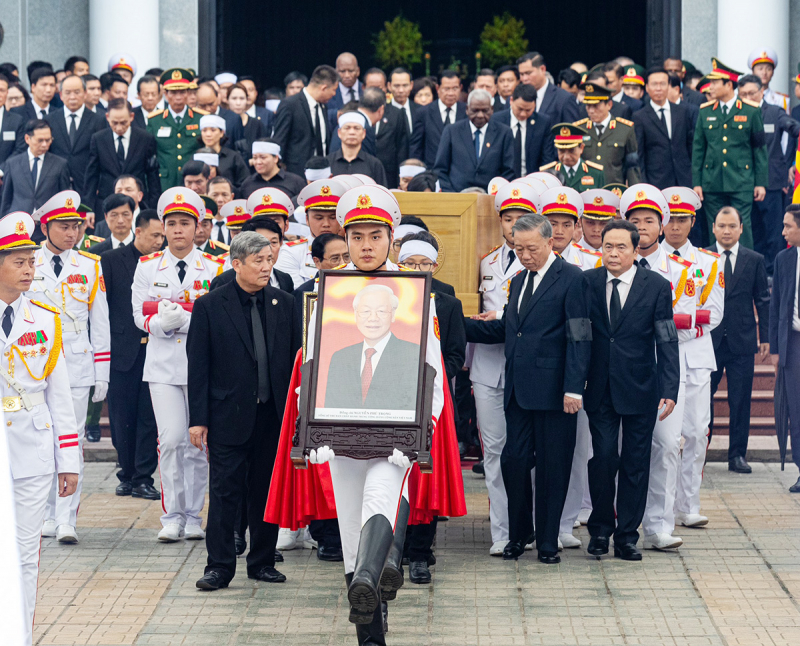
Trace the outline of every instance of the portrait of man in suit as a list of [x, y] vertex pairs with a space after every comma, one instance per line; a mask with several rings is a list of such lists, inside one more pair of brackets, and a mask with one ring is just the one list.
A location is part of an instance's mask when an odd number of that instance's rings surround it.
[[[419, 366], [421, 359], [419, 344], [400, 339], [392, 331], [400, 302], [392, 288], [386, 285], [370, 283], [354, 295], [352, 303], [355, 325], [362, 340], [333, 352], [328, 369], [323, 411], [318, 406], [316, 414], [317, 418], [335, 418], [388, 419], [368, 412], [376, 410], [409, 411], [390, 417], [402, 421], [413, 421], [415, 415]], [[365, 411], [363, 415], [352, 411]], [[323, 325], [323, 340], [326, 332]], [[337, 334], [332, 327], [331, 334]]]

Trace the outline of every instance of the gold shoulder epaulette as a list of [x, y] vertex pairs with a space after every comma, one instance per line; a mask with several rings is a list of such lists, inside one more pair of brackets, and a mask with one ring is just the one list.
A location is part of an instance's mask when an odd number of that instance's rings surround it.
[[586, 160], [584, 163], [593, 168], [597, 170], [601, 170], [601, 172], [604, 168], [602, 164], [600, 164]]
[[204, 252], [202, 254], [204, 258], [219, 264], [224, 264], [224, 259], [222, 260], [219, 259], [219, 256], [215, 256], [211, 254]]
[[680, 264], [685, 267], [689, 268], [692, 264], [690, 261], [679, 256], [672, 254], [668, 254], [668, 257], [672, 260]]
[[100, 256], [86, 251], [81, 250], [77, 250], [78, 253], [83, 256], [89, 258], [93, 260], [98, 261], [100, 260]]
[[51, 312], [55, 314], [60, 314], [60, 310], [54, 306], [50, 305], [31, 299], [30, 302], [35, 305], [41, 308]]
[[633, 122], [627, 119], [619, 117], [616, 117], [616, 122], [621, 123], [630, 127], [634, 126]]
[[230, 250], [230, 246], [222, 242], [216, 241], [210, 238], [209, 243], [212, 248], [220, 248], [224, 250], [224, 251], [228, 251]]
[[199, 108], [194, 107], [196, 108], [190, 108], [189, 112], [189, 116], [192, 117], [192, 112], [196, 113], [200, 115], [206, 115], [211, 114], [207, 111]]
[[573, 122], [573, 125], [581, 125], [590, 121], [590, 120], [588, 117], [575, 122]]
[[760, 108], [760, 105], [750, 100], [742, 98], [741, 101], [746, 104], [752, 107], [756, 108]]
[[298, 245], [307, 242], [307, 239], [303, 237], [299, 237], [298, 239], [292, 241], [288, 241], [285, 243], [287, 247], [290, 247]]
[[167, 115], [162, 113], [168, 112], [168, 110], [165, 110], [157, 109], [153, 111], [152, 111], [147, 115], [148, 119], [151, 119], [156, 117], [160, 115], [160, 114], [165, 117]]
[[91, 240], [95, 242], [103, 242], [105, 239], [101, 237], [93, 235], [88, 235], [87, 237]]
[[504, 245], [501, 244], [499, 245], [498, 245], [485, 254], [481, 259], [483, 259], [485, 258], [498, 249]]
[[699, 108], [702, 108], [700, 109], [714, 105], [716, 102], [716, 100], [711, 100], [700, 105]]
[[556, 161], [554, 161], [542, 166], [540, 166], [539, 170], [541, 171], [545, 171], [551, 168], [553, 168], [559, 163]]
[[151, 254], [140, 257], [139, 261], [141, 262], [145, 262], [153, 259], [162, 256], [164, 252], [162, 251], [158, 251]]
[[593, 251], [589, 249], [583, 247], [577, 243], [573, 242], [574, 246], [580, 251], [586, 254], [591, 255], [598, 257], [602, 257], [602, 251]]
[[709, 255], [715, 258], [719, 258], [720, 254], [716, 252], [703, 248], [699, 248], [699, 251]]

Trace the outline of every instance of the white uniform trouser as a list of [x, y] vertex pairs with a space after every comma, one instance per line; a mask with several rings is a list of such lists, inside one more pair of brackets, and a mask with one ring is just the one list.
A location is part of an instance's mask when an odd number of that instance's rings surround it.
[[591, 438], [588, 415], [582, 407], [577, 414], [577, 427], [576, 442], [571, 469], [569, 485], [567, 495], [562, 513], [559, 532], [572, 534], [573, 527], [583, 505], [584, 497], [588, 482], [588, 461], [592, 455]]
[[681, 434], [686, 396], [686, 383], [681, 381], [678, 398], [673, 412], [663, 421], [657, 420], [654, 429], [651, 452], [649, 481], [646, 507], [642, 524], [645, 536], [656, 533], [666, 533], [671, 535], [675, 527], [674, 509], [677, 490], [677, 480]]
[[501, 454], [506, 441], [506, 426], [504, 406], [504, 389], [488, 386], [473, 382], [473, 390], [476, 406], [477, 420], [483, 448], [485, 480], [490, 502], [490, 518], [492, 542], [509, 541], [508, 499], [501, 471]]
[[338, 456], [329, 463], [338, 517], [344, 563], [345, 573], [354, 572], [362, 526], [372, 517], [379, 514], [387, 517], [394, 531], [401, 497], [406, 489], [409, 470], [393, 465], [385, 458], [362, 460]]
[[200, 513], [205, 503], [205, 490], [208, 478], [208, 463], [205, 453], [193, 446], [189, 439], [188, 387], [150, 382], [149, 386], [158, 430], [159, 467], [162, 493], [162, 526], [177, 524], [183, 527], [201, 525]]
[[36, 599], [39, 568], [39, 560], [42, 526], [45, 519], [45, 510], [50, 490], [53, 489], [53, 475], [49, 474], [13, 480], [16, 521], [17, 525], [17, 540], [22, 577], [24, 600], [26, 639], [25, 645], [32, 643], [32, 629]]
[[76, 527], [81, 495], [84, 470], [84, 460], [83, 451], [85, 432], [85, 425], [90, 391], [90, 387], [72, 387], [70, 389], [76, 421], [76, 429], [79, 445], [79, 465], [77, 489], [73, 495], [63, 498], [57, 497], [57, 475], [54, 480], [53, 485], [47, 499], [45, 519], [54, 519], [57, 525], [64, 525]]
[[698, 514], [700, 510], [700, 491], [708, 441], [708, 435], [710, 419], [710, 388], [711, 370], [703, 368], [687, 369], [685, 401], [682, 430], [684, 441], [679, 472], [675, 511], [690, 514]]

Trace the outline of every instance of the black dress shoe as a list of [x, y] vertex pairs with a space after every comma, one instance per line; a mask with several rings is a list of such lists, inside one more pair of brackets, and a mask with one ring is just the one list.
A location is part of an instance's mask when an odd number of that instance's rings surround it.
[[280, 563], [284, 562], [284, 558], [283, 553], [276, 549], [274, 555], [274, 559], [276, 563]]
[[609, 553], [609, 538], [605, 537], [591, 537], [587, 550], [588, 553], [594, 556], [599, 557]]
[[738, 456], [729, 461], [728, 466], [728, 470], [739, 473], [743, 473], [748, 474], [752, 472], [752, 469], [744, 457]]
[[161, 493], [151, 485], [143, 483], [132, 487], [131, 496], [135, 498], [141, 498], [149, 500], [161, 500]]
[[99, 425], [94, 426], [89, 426], [85, 427], [85, 436], [87, 441], [95, 443], [100, 441], [101, 437], [101, 430]]
[[623, 560], [632, 561], [642, 561], [642, 555], [634, 543], [621, 544], [617, 545], [615, 542], [614, 552], [614, 556]]
[[411, 582], [415, 584], [427, 584], [431, 582], [431, 574], [426, 561], [411, 561], [409, 568], [409, 574]]
[[503, 551], [502, 558], [505, 560], [516, 560], [524, 554], [524, 544], [520, 542], [516, 541], [509, 541]]
[[427, 563], [429, 567], [435, 565], [436, 565], [436, 555], [431, 552], [428, 557], [427, 559]]
[[281, 583], [286, 581], [286, 576], [281, 573], [273, 567], [266, 566], [254, 574], [248, 573], [248, 578], [271, 583]]
[[800, 493], [800, 477], [798, 477], [798, 479], [795, 484], [790, 487], [789, 490], [790, 493]]
[[322, 561], [333, 562], [339, 562], [343, 561], [343, 556], [341, 548], [319, 545], [317, 549], [317, 558]]
[[118, 496], [130, 496], [132, 492], [133, 487], [130, 482], [122, 482], [116, 487], [115, 494]]
[[561, 562], [560, 556], [556, 552], [556, 554], [540, 551], [538, 553], [538, 560], [545, 564], [557, 564]]
[[238, 557], [242, 555], [245, 551], [247, 546], [246, 540], [239, 535], [238, 532], [234, 531], [234, 539], [236, 556]]
[[212, 570], [208, 572], [200, 579], [196, 583], [196, 587], [201, 590], [211, 591], [220, 589], [221, 588], [228, 588], [229, 582], [226, 577], [222, 572], [216, 570]]
[[484, 462], [485, 461], [481, 460], [472, 466], [472, 472], [478, 475], [486, 476], [485, 475]]

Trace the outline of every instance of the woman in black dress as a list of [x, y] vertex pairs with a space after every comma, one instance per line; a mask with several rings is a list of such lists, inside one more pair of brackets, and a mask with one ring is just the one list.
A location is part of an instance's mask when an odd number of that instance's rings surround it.
[[247, 107], [247, 92], [244, 86], [236, 82], [228, 91], [228, 105], [229, 109], [239, 116], [242, 121], [244, 134], [242, 139], [234, 142], [234, 149], [240, 153], [245, 161], [249, 161], [251, 155], [252, 143], [258, 139], [270, 136], [261, 120], [254, 118], [250, 118], [246, 113]]
[[250, 174], [250, 169], [240, 154], [227, 146], [228, 142], [226, 134], [226, 121], [218, 115], [204, 115], [200, 121], [201, 137], [204, 145], [219, 155], [219, 164], [216, 175], [228, 178], [233, 184], [235, 188], [239, 187]]

